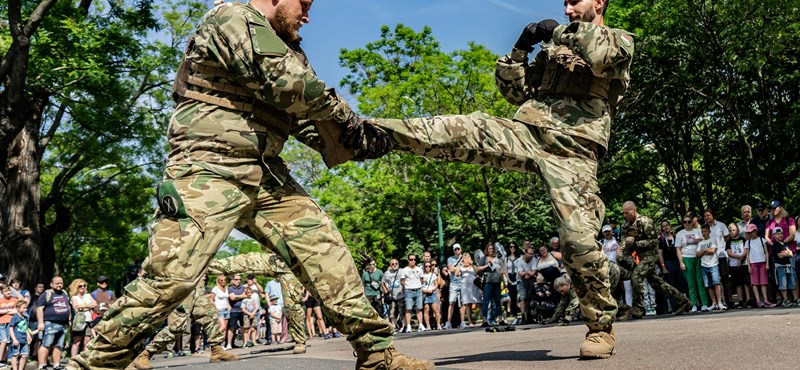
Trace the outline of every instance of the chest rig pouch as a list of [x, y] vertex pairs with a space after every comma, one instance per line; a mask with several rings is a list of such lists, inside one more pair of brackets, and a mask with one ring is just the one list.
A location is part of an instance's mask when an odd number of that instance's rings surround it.
[[556, 47], [546, 49], [547, 61], [541, 84], [537, 90], [541, 96], [568, 96], [581, 99], [598, 98], [610, 101], [609, 96], [610, 79], [595, 77], [590, 67], [583, 59], [566, 46], [561, 45]]

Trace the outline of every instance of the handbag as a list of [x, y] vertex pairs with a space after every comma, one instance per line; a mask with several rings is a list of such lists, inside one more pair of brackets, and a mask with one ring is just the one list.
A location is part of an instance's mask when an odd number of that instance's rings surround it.
[[478, 288], [483, 289], [484, 287], [484, 279], [483, 275], [479, 275], [478, 277], [477, 275], [473, 282]]
[[71, 325], [71, 330], [76, 332], [80, 332], [86, 330], [87, 324], [86, 317], [84, 313], [82, 312], [76, 312]]

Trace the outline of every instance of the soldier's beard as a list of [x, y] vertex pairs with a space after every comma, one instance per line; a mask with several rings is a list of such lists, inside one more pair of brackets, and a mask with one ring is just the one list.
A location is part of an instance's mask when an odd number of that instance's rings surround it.
[[595, 7], [590, 7], [588, 11], [587, 12], [582, 14], [578, 17], [573, 17], [569, 20], [574, 21], [589, 22], [589, 23], [593, 22], [597, 15], [597, 13], [594, 8]]
[[303, 26], [301, 21], [291, 19], [287, 14], [285, 2], [283, 3], [276, 8], [275, 18], [277, 25], [276, 33], [283, 39], [290, 42], [300, 38], [298, 31]]

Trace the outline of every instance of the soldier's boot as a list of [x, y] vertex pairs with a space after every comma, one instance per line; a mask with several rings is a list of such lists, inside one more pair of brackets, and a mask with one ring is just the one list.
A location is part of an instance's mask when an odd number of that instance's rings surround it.
[[356, 369], [361, 370], [367, 370], [371, 369], [382, 370], [431, 370], [435, 369], [435, 365], [431, 362], [412, 358], [399, 352], [394, 347], [390, 347], [384, 350], [371, 352], [365, 351], [356, 351], [357, 360]]
[[589, 331], [587, 334], [585, 339], [580, 348], [580, 358], [607, 358], [614, 354], [615, 354], [615, 339], [613, 327], [609, 327], [606, 331]]
[[617, 320], [621, 321], [625, 321], [630, 319], [631, 311], [632, 311], [632, 307], [627, 305], [624, 305], [619, 308], [619, 312]]
[[693, 304], [690, 300], [684, 297], [684, 300], [680, 303], [678, 303], [676, 308], [674, 312], [674, 315], [680, 315], [684, 313], [689, 312]]
[[135, 369], [142, 370], [149, 370], [153, 368], [150, 361], [151, 354], [146, 350], [144, 350], [136, 357], [132, 363], [132, 365]]
[[210, 361], [211, 363], [237, 361], [241, 359], [237, 356], [224, 350], [221, 345], [213, 345], [211, 349]]
[[302, 354], [306, 353], [306, 344], [304, 343], [296, 343], [293, 350], [293, 354]]

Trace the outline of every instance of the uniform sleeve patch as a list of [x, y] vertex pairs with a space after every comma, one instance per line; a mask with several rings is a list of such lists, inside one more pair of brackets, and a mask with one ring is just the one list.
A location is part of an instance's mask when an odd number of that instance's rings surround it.
[[632, 40], [630, 36], [624, 33], [621, 33], [619, 37], [622, 43], [627, 47], [633, 46], [632, 45]]

